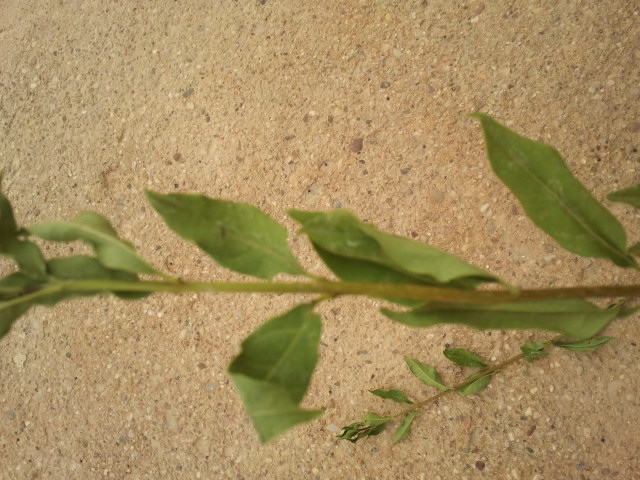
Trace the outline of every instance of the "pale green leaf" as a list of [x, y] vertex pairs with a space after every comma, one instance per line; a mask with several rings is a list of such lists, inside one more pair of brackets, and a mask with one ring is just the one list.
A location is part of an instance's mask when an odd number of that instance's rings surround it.
[[[302, 225], [302, 233], [306, 234], [324, 259], [330, 254], [328, 265], [340, 278], [355, 281], [389, 281], [395, 283], [447, 284], [463, 288], [472, 288], [484, 282], [497, 282], [497, 278], [485, 271], [475, 267], [460, 259], [433, 247], [413, 240], [382, 232], [374, 227], [359, 220], [355, 215], [343, 210], [336, 210], [328, 212], [308, 212], [291, 209], [288, 214]], [[340, 262], [343, 260], [355, 262], [356, 269], [343, 267]], [[361, 268], [367, 263], [372, 265], [360, 273]]]
[[554, 342], [554, 345], [561, 348], [567, 349], [571, 351], [580, 353], [585, 352], [590, 352], [595, 350], [601, 347], [607, 343], [614, 339], [614, 337], [604, 336], [603, 337], [593, 338], [582, 340], [570, 342], [562, 341]]
[[461, 366], [474, 367], [485, 367], [486, 365], [479, 355], [464, 349], [445, 349], [443, 353], [445, 357], [454, 363]]
[[[458, 394], [465, 396], [473, 394], [478, 393], [487, 388], [491, 380], [492, 376], [491, 374], [487, 374], [482, 376], [476, 380], [458, 390]], [[470, 378], [477, 374], [474, 374], [466, 378]]]
[[413, 421], [417, 414], [417, 410], [414, 410], [406, 415], [403, 419], [402, 423], [397, 429], [393, 437], [392, 441], [394, 444], [408, 437], [411, 431], [411, 425]]
[[147, 191], [149, 201], [171, 229], [184, 238], [195, 243], [222, 266], [241, 273], [255, 276], [259, 278], [270, 279], [278, 273], [285, 273], [297, 275], [305, 273], [293, 256], [288, 247], [286, 230], [271, 218], [252, 205], [209, 198], [202, 195], [180, 194], [163, 194]]
[[602, 205], [592, 195], [573, 175], [558, 152], [550, 146], [519, 136], [486, 115], [476, 113], [471, 116], [480, 120], [484, 131], [490, 162], [497, 176], [508, 186], [518, 199], [531, 220], [566, 249], [581, 256], [606, 258], [623, 267], [637, 267], [635, 260], [626, 253], [626, 233], [619, 221]]
[[443, 391], [448, 390], [451, 388], [443, 384], [439, 374], [435, 368], [411, 358], [405, 357], [405, 360], [411, 372], [421, 381], [427, 385], [438, 388]]
[[116, 232], [106, 218], [94, 212], [82, 212], [72, 221], [56, 221], [39, 224], [28, 228], [29, 232], [39, 237], [50, 241], [67, 242], [81, 240], [90, 245], [94, 250], [98, 259], [105, 267], [116, 270], [120, 270], [132, 273], [151, 274], [158, 274], [156, 270], [138, 256], [131, 244], [119, 238]]
[[410, 311], [400, 312], [383, 309], [382, 313], [391, 319], [412, 327], [429, 327], [440, 324], [462, 324], [478, 329], [540, 329], [558, 332], [574, 338], [588, 338], [595, 335], [620, 313], [620, 307], [602, 310], [585, 300], [556, 300], [533, 302], [520, 302], [497, 304], [472, 304], [432, 302]]
[[526, 344], [521, 345], [520, 348], [524, 356], [527, 361], [531, 362], [541, 357], [549, 355], [544, 349], [549, 345], [544, 342], [531, 342]]
[[242, 352], [231, 363], [228, 370], [231, 377], [262, 441], [266, 442], [297, 424], [311, 420], [322, 412], [302, 410], [299, 406], [306, 392], [317, 361], [321, 325], [320, 318], [312, 312], [314, 304], [303, 304], [282, 315], [267, 321], [242, 342]]
[[370, 390], [370, 394], [371, 393], [377, 396], [385, 399], [389, 399], [399, 403], [413, 404], [414, 402], [410, 400], [404, 392], [399, 390], [388, 390], [376, 389], [374, 390]]
[[636, 208], [640, 209], [640, 184], [636, 184], [636, 185], [610, 193], [607, 197], [610, 201], [626, 203]]

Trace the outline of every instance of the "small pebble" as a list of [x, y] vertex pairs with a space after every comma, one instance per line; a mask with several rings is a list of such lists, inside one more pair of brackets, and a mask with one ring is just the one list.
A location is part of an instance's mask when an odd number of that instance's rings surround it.
[[18, 353], [14, 355], [13, 360], [15, 364], [18, 368], [23, 368], [25, 362], [27, 358], [25, 354], [21, 353]]
[[362, 151], [363, 147], [363, 138], [354, 138], [351, 142], [349, 148], [351, 152], [355, 153], [359, 153]]
[[476, 468], [481, 471], [484, 470], [485, 466], [485, 462], [481, 461], [477, 461], [475, 464]]
[[342, 429], [341, 428], [334, 424], [330, 424], [326, 426], [326, 429], [331, 432], [338, 432]]
[[385, 82], [381, 82], [380, 87], [380, 88], [385, 89], [390, 87], [391, 83], [389, 82], [383, 81]]

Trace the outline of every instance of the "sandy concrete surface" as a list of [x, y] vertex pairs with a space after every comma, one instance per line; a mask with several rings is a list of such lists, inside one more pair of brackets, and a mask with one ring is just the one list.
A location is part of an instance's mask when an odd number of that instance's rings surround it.
[[[51, 219], [70, 219], [81, 210], [99, 211], [155, 266], [189, 279], [238, 279], [169, 231], [145, 201], [144, 188], [167, 192], [193, 192], [256, 204], [290, 229], [292, 247], [307, 268], [325, 272], [285, 211], [290, 208], [326, 210], [343, 207], [388, 231], [431, 243], [524, 287], [637, 282], [637, 277], [605, 261], [577, 259], [532, 226], [515, 200], [488, 168], [479, 125], [465, 115], [475, 110], [491, 114], [519, 132], [558, 147], [579, 179], [602, 201], [608, 192], [638, 182], [640, 165], [640, 8], [636, 1], [379, 0], [304, 2], [290, 0], [230, 1], [2, 1], [0, 8], [0, 165], [4, 173], [3, 186], [23, 226]], [[433, 393], [410, 376], [403, 361], [404, 354], [438, 367], [448, 382], [465, 377], [440, 355], [445, 345], [472, 349], [498, 361], [515, 353], [523, 342], [549, 337], [543, 332], [478, 332], [455, 327], [414, 330], [392, 323], [376, 312], [382, 303], [346, 297], [321, 306], [324, 322], [320, 362], [304, 406], [325, 409], [325, 415], [263, 447], [258, 440], [225, 371], [241, 340], [265, 319], [285, 311], [303, 297], [159, 295], [131, 304], [108, 297], [69, 301], [54, 309], [36, 307], [16, 323], [0, 347], [0, 478], [5, 479], [440, 479], [640, 479], [638, 314], [607, 328], [617, 340], [593, 354], [577, 355], [555, 350], [545, 359], [511, 368], [479, 396], [447, 398], [418, 415], [410, 438], [393, 448], [391, 432], [355, 445], [335, 439], [335, 428], [357, 420], [367, 411], [392, 414], [394, 406], [366, 392], [375, 388], [402, 388], [417, 398]], [[639, 215], [627, 206], [606, 202], [628, 229], [632, 242], [640, 240]], [[86, 251], [81, 244], [46, 246], [49, 255]]]

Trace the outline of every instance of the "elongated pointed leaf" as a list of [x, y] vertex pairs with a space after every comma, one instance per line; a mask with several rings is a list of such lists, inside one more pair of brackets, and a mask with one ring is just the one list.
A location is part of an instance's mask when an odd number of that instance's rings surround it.
[[571, 342], [559, 341], [554, 343], [555, 346], [579, 353], [586, 352], [590, 352], [595, 350], [601, 347], [607, 343], [614, 339], [614, 337], [604, 336], [603, 337], [593, 338], [577, 341]]
[[394, 444], [408, 437], [411, 431], [411, 425], [414, 419], [417, 414], [417, 410], [414, 410], [406, 415], [403, 419], [401, 424], [396, 431], [393, 437], [392, 441]]
[[474, 367], [485, 367], [486, 365], [481, 358], [476, 354], [467, 350], [463, 349], [445, 349], [443, 353], [445, 357], [454, 363], [461, 366]]
[[353, 423], [342, 428], [342, 432], [336, 437], [355, 443], [361, 439], [380, 434], [381, 432], [385, 430], [387, 423], [393, 419], [393, 417], [384, 417], [374, 413], [368, 413], [363, 421]]
[[552, 237], [564, 248], [579, 255], [589, 257], [606, 258], [623, 267], [637, 267], [635, 260], [626, 253], [626, 234], [621, 224], [572, 174], [557, 151], [548, 145], [519, 136], [486, 115], [477, 113], [472, 116], [480, 120], [484, 131], [490, 162], [496, 174], [511, 190], [519, 200], [530, 219], [540, 228]]
[[107, 268], [133, 273], [150, 274], [157, 274], [158, 272], [138, 256], [131, 244], [119, 238], [116, 232], [106, 218], [94, 212], [82, 212], [72, 221], [56, 221], [39, 224], [28, 228], [29, 232], [39, 237], [50, 241], [67, 242], [81, 240], [87, 243], [95, 250], [98, 260]]
[[444, 391], [449, 389], [449, 387], [443, 384], [439, 374], [435, 368], [411, 358], [405, 357], [405, 360], [410, 370], [419, 380], [428, 385]]
[[[463, 288], [472, 288], [484, 282], [495, 282], [499, 280], [490, 274], [436, 248], [413, 240], [381, 232], [374, 227], [361, 221], [354, 215], [342, 209], [328, 212], [308, 212], [291, 209], [288, 214], [302, 225], [302, 232], [306, 234], [324, 259], [329, 259], [327, 265], [341, 278], [356, 281], [387, 281], [409, 283], [438, 284], [449, 284]], [[368, 263], [372, 267], [364, 269], [363, 273], [341, 266], [341, 260], [355, 262], [357, 266], [361, 267]]]
[[166, 195], [154, 192], [146, 191], [149, 201], [171, 229], [184, 238], [195, 243], [222, 266], [238, 272], [266, 279], [270, 279], [278, 273], [285, 273], [297, 275], [305, 274], [288, 248], [286, 230], [280, 225], [257, 208], [246, 204], [209, 198], [201, 195], [171, 194]]
[[439, 324], [462, 324], [478, 329], [539, 329], [557, 332], [579, 339], [594, 336], [621, 312], [620, 307], [601, 310], [590, 302], [578, 300], [562, 300], [497, 304], [460, 304], [433, 302], [408, 312], [399, 312], [383, 309], [382, 313], [393, 320], [414, 327], [429, 327]]
[[[479, 378], [475, 381], [458, 390], [458, 394], [465, 396], [481, 392], [482, 390], [486, 389], [490, 382], [493, 375], [488, 374], [483, 376]], [[470, 378], [472, 375], [466, 378]]]
[[413, 404], [414, 402], [410, 400], [404, 392], [399, 390], [388, 390], [376, 389], [374, 390], [370, 390], [370, 394], [371, 393], [377, 396], [385, 399], [389, 399], [399, 403]]
[[252, 420], [261, 440], [265, 443], [297, 424], [308, 421], [320, 415], [322, 411], [305, 411], [298, 406], [305, 394], [317, 361], [321, 325], [320, 318], [312, 312], [314, 304], [302, 304], [281, 316], [270, 319], [242, 342], [242, 351], [230, 365], [228, 371]]
[[607, 197], [610, 201], [626, 203], [636, 208], [640, 209], [640, 184], [636, 184], [636, 185], [610, 193]]
[[531, 362], [541, 357], [549, 355], [544, 349], [549, 345], [544, 342], [530, 342], [532, 343], [523, 344], [520, 348], [524, 356], [527, 361]]

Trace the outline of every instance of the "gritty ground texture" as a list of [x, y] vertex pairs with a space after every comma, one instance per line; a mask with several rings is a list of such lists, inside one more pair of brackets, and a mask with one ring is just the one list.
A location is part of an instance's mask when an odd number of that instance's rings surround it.
[[[158, 268], [188, 279], [239, 279], [169, 231], [145, 201], [144, 190], [198, 193], [257, 205], [289, 229], [291, 246], [306, 268], [325, 273], [305, 239], [297, 236], [286, 209], [349, 209], [384, 230], [424, 241], [460, 256], [514, 284], [533, 287], [637, 282], [637, 277], [605, 261], [581, 259], [567, 253], [534, 227], [488, 166], [479, 125], [465, 115], [473, 110], [488, 113], [523, 134], [557, 146], [578, 178], [603, 202], [608, 192], [638, 182], [640, 175], [640, 9], [635, 1], [516, 1], [383, 0], [297, 2], [291, 0], [146, 2], [112, 1], [50, 2], [5, 0], [0, 8], [0, 165], [4, 173], [3, 186], [22, 225], [72, 217], [82, 210], [99, 211]], [[264, 446], [258, 440], [225, 371], [243, 339], [265, 319], [285, 311], [304, 297], [160, 295], [130, 304], [108, 297], [69, 301], [53, 309], [38, 307], [19, 319], [0, 345], [0, 479], [283, 479], [640, 479], [638, 315], [620, 321], [606, 330], [618, 340], [590, 355], [553, 350], [550, 356], [530, 364], [519, 364], [495, 378], [486, 392], [467, 398], [449, 396], [418, 415], [409, 439], [392, 448], [390, 432], [355, 445], [335, 439], [336, 427], [361, 419], [365, 412], [394, 413], [394, 405], [368, 393], [373, 388], [401, 388], [418, 399], [434, 393], [409, 375], [402, 357], [406, 355], [436, 366], [449, 383], [466, 376], [440, 355], [445, 346], [469, 348], [497, 361], [517, 353], [520, 344], [549, 337], [543, 332], [478, 332], [455, 327], [414, 330], [392, 323], [376, 312], [382, 303], [347, 297], [320, 306], [324, 321], [320, 361], [304, 406], [325, 409], [324, 416]], [[630, 242], [640, 240], [640, 216], [628, 206], [606, 203], [629, 230]], [[45, 246], [48, 255], [87, 251], [81, 244]]]

